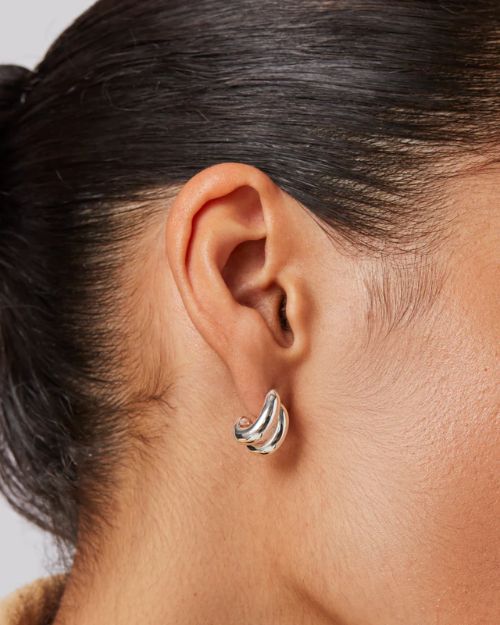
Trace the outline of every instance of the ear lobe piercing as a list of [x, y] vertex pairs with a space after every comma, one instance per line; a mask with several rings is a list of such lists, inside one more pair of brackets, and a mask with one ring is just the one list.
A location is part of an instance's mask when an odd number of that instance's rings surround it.
[[[250, 452], [264, 454], [272, 453], [278, 449], [283, 442], [288, 430], [288, 412], [281, 402], [279, 394], [275, 389], [271, 389], [266, 395], [262, 409], [258, 418], [252, 424], [246, 416], [240, 418], [234, 427], [234, 434], [237, 441], [246, 445]], [[260, 445], [253, 444], [264, 438], [267, 439]], [[267, 436], [272, 429], [273, 431], [269, 438]]]

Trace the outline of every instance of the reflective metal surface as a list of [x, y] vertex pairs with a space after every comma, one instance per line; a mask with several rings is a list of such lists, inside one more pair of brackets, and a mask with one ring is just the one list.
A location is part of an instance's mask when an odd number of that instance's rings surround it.
[[[286, 409], [282, 404], [278, 393], [275, 389], [271, 389], [266, 395], [263, 407], [258, 417], [254, 422], [247, 425], [248, 420], [245, 416], [238, 420], [234, 427], [234, 434], [237, 441], [246, 445], [250, 452], [265, 454], [273, 453], [281, 446], [287, 433], [288, 427], [288, 413]], [[259, 445], [253, 444], [259, 441], [263, 441]]]

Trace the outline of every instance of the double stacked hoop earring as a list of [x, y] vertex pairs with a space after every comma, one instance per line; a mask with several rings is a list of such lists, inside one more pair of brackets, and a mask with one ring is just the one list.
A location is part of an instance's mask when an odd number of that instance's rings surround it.
[[[283, 442], [288, 430], [288, 412], [281, 402], [278, 392], [272, 388], [266, 395], [263, 406], [259, 416], [252, 424], [247, 417], [241, 417], [234, 427], [234, 434], [237, 441], [246, 445], [248, 450], [255, 453], [266, 454], [272, 453], [278, 449]], [[257, 445], [253, 444], [265, 439], [261, 444]]]

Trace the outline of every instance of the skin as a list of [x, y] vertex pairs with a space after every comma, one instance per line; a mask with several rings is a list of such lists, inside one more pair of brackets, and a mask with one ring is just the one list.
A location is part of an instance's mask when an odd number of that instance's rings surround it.
[[[136, 274], [137, 315], [149, 319], [143, 326], [144, 376], [156, 374], [169, 383], [168, 409], [157, 407], [144, 417], [144, 430], [152, 433], [145, 448], [135, 447], [120, 470], [119, 495], [100, 534], [82, 541], [54, 624], [153, 623], [240, 625], [260, 623], [366, 625], [494, 625], [500, 617], [499, 448], [500, 224], [498, 167], [469, 170], [448, 184], [450, 235], [425, 259], [431, 290], [416, 290], [415, 255], [403, 254], [396, 261], [348, 251], [325, 233], [309, 213], [257, 168], [229, 162], [202, 171], [184, 185], [169, 206], [165, 206], [141, 243], [142, 272]], [[233, 440], [233, 425], [240, 416], [257, 417], [268, 389], [277, 388], [290, 416], [290, 429], [282, 447], [272, 456], [253, 455]], [[403, 277], [423, 303], [409, 315], [397, 281]], [[286, 313], [292, 332], [280, 328], [278, 310], [282, 289], [287, 295]], [[387, 292], [381, 290], [381, 276], [387, 276]]]

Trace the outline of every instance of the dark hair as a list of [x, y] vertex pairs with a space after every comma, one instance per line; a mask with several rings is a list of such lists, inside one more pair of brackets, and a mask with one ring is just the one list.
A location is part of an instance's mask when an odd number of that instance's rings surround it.
[[259, 167], [311, 212], [320, 225], [366, 251], [417, 249], [444, 232], [445, 216], [442, 180], [455, 172], [453, 161], [466, 154], [487, 156], [499, 138], [499, 0], [476, 0], [472, 2], [360, 0], [339, 1], [173, 0], [100, 0], [81, 15], [53, 44], [33, 72], [17, 66], [0, 67], [0, 282], [1, 286], [0, 349], [0, 481], [3, 492], [18, 511], [71, 547], [76, 542], [78, 526], [96, 518], [111, 490], [113, 467], [128, 433], [130, 414], [166, 397], [167, 390], [157, 385], [138, 391], [133, 381], [142, 367], [141, 351], [124, 347], [139, 344], [130, 323], [135, 284], [124, 279], [124, 259], [132, 263], [134, 247], [160, 205], [157, 201], [205, 166], [234, 160]]

